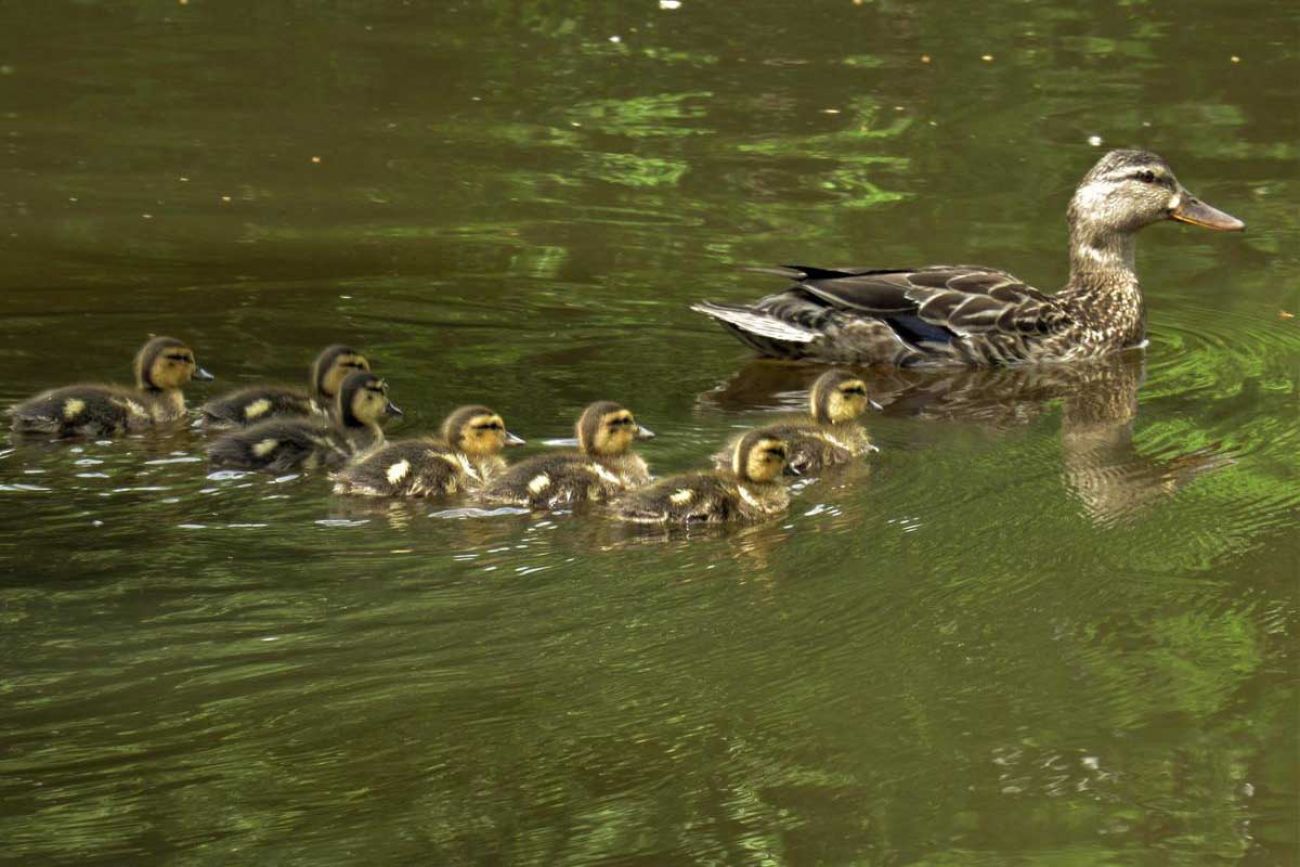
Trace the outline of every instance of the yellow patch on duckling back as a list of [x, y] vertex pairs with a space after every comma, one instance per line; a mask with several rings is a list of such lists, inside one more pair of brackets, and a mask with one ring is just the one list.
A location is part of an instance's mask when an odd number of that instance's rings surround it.
[[551, 480], [548, 474], [543, 473], [531, 479], [527, 486], [530, 493], [537, 495], [541, 493], [550, 486]]
[[396, 484], [405, 478], [409, 471], [410, 467], [410, 461], [403, 459], [389, 466], [386, 472], [386, 478], [390, 484]]
[[63, 409], [63, 415], [66, 420], [74, 420], [85, 408], [85, 401], [75, 398], [69, 398], [65, 403]]
[[246, 419], [253, 420], [263, 415], [271, 409], [271, 402], [265, 398], [261, 398], [252, 402], [245, 408], [244, 413]]
[[111, 398], [109, 402], [125, 411], [131, 417], [140, 420], [149, 420], [152, 418], [146, 407], [136, 401], [126, 398]]
[[253, 454], [258, 457], [265, 457], [277, 448], [278, 444], [277, 440], [273, 438], [267, 438], [253, 445], [252, 450]]
[[690, 503], [694, 498], [694, 492], [689, 489], [684, 488], [678, 490], [669, 496], [669, 501], [675, 505], [685, 505]]

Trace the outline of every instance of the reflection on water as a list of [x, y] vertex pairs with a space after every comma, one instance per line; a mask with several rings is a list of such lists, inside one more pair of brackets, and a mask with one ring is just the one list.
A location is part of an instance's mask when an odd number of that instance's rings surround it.
[[323, 476], [208, 473], [202, 430], [161, 431], [105, 442], [0, 445], [0, 741], [0, 841], [12, 861], [343, 863], [366, 853], [381, 863], [1288, 864], [1297, 861], [1296, 644], [1300, 341], [1297, 248], [1294, 14], [1287, 2], [1085, 5], [1049, 1], [952, 15], [901, 2], [606, 4], [209, 3], [52, 1], [0, 10], [0, 404], [74, 380], [129, 381], [128, 356], [150, 332], [185, 338], [221, 379], [191, 401], [249, 382], [296, 382], [318, 347], [343, 340], [364, 350], [409, 416], [388, 430], [394, 439], [431, 431], [453, 405], [490, 403], [531, 443], [569, 435], [576, 412], [592, 399], [619, 399], [660, 435], [643, 452], [657, 474], [697, 468], [736, 430], [798, 409], [814, 368], [749, 365], [737, 346], [687, 308], [698, 297], [754, 298], [769, 286], [740, 267], [796, 261], [895, 266], [967, 261], [1008, 268], [1037, 285], [1059, 285], [1065, 271], [1064, 200], [1102, 146], [1147, 146], [1252, 228], [1229, 243], [1169, 225], [1145, 232], [1139, 254], [1152, 338], [1147, 352], [1081, 368], [953, 373], [867, 371], [886, 411], [867, 418], [879, 455], [797, 485], [789, 515], [763, 526], [647, 531], [586, 514], [480, 510], [470, 502], [371, 503], [334, 498]]
[[[1138, 393], [1144, 377], [1144, 352], [1135, 351], [1073, 365], [1039, 365], [1021, 368], [934, 370], [874, 368], [864, 371], [874, 397], [891, 417], [935, 421], [974, 423], [995, 430], [1028, 425], [1054, 405], [1060, 406], [1062, 479], [1095, 521], [1104, 524], [1136, 517], [1174, 493], [1197, 476], [1232, 463], [1219, 442], [1184, 453], [1142, 455], [1133, 442], [1133, 427], [1139, 411]], [[806, 403], [805, 392], [822, 368], [756, 359], [719, 387], [701, 396], [699, 403], [731, 411], [785, 406], [794, 413]]]

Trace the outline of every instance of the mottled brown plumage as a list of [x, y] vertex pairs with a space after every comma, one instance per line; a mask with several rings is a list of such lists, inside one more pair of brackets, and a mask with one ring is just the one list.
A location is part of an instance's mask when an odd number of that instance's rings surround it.
[[355, 371], [345, 379], [336, 397], [336, 410], [333, 424], [320, 417], [274, 419], [226, 433], [211, 444], [208, 450], [209, 461], [214, 467], [261, 470], [282, 473], [300, 469], [337, 468], [354, 455], [383, 443], [381, 423], [386, 417], [403, 414], [388, 398], [388, 385], [376, 375], [363, 371]]
[[309, 390], [277, 385], [254, 385], [238, 389], [210, 400], [200, 407], [203, 423], [215, 427], [245, 426], [278, 418], [301, 418], [319, 414], [330, 415], [333, 411], [336, 396], [344, 378], [352, 372], [371, 370], [367, 358], [352, 348], [344, 345], [332, 345], [323, 350], [314, 360], [309, 371]]
[[1145, 308], [1134, 265], [1134, 236], [1141, 228], [1167, 218], [1221, 231], [1242, 230], [1244, 224], [1196, 199], [1180, 185], [1162, 158], [1144, 151], [1118, 150], [1106, 154], [1084, 177], [1069, 206], [1071, 269], [1068, 282], [1057, 294], [1045, 294], [1004, 271], [972, 265], [937, 266], [909, 269], [829, 269], [792, 265], [777, 272], [796, 281], [793, 287], [749, 305], [696, 304], [693, 308], [720, 321], [738, 337], [764, 355], [835, 362], [894, 364], [1003, 365], [1043, 361], [1068, 361], [1099, 356], [1143, 343], [1145, 336]]
[[197, 365], [193, 351], [182, 341], [168, 337], [156, 337], [146, 342], [136, 355], [133, 364], [136, 387], [132, 389], [119, 386], [91, 384], [69, 386], [43, 392], [9, 409], [13, 430], [18, 434], [95, 437], [118, 435], [174, 421], [185, 415], [185, 403], [182, 388], [193, 379], [212, 380], [212, 375]]
[[490, 503], [521, 506], [536, 509], [557, 509], [594, 501], [604, 501], [622, 492], [648, 483], [651, 477], [646, 462], [631, 450], [635, 440], [652, 438], [654, 434], [647, 428], [639, 425], [630, 411], [615, 402], [599, 401], [585, 408], [575, 425], [579, 447], [576, 452], [538, 455], [514, 465], [487, 486], [482, 497]]
[[427, 497], [451, 495], [479, 489], [506, 469], [506, 463], [499, 454], [505, 446], [523, 445], [524, 441], [508, 431], [501, 416], [485, 406], [475, 405], [457, 408], [442, 424], [440, 437], [427, 437], [389, 443], [360, 457], [341, 470], [335, 478], [334, 493], [378, 497]]

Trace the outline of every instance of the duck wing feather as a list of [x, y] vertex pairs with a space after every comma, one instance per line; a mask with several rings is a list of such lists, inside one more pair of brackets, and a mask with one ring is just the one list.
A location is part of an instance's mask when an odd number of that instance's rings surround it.
[[[893, 270], [835, 270], [804, 266], [790, 266], [799, 289], [831, 308], [875, 316], [899, 326], [905, 338], [935, 339], [940, 336], [924, 326], [942, 329], [957, 337], [996, 332], [1024, 335], [1056, 333], [1074, 320], [1057, 300], [1004, 271], [973, 265], [957, 265]], [[922, 332], [914, 335], [915, 327], [908, 319], [920, 320]]]

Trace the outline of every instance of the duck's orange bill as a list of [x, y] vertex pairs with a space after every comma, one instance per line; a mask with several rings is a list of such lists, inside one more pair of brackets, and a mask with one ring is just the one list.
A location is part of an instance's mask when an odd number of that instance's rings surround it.
[[1240, 220], [1201, 201], [1190, 194], [1184, 193], [1180, 204], [1170, 212], [1170, 219], [1217, 231], [1243, 231], [1246, 225]]

